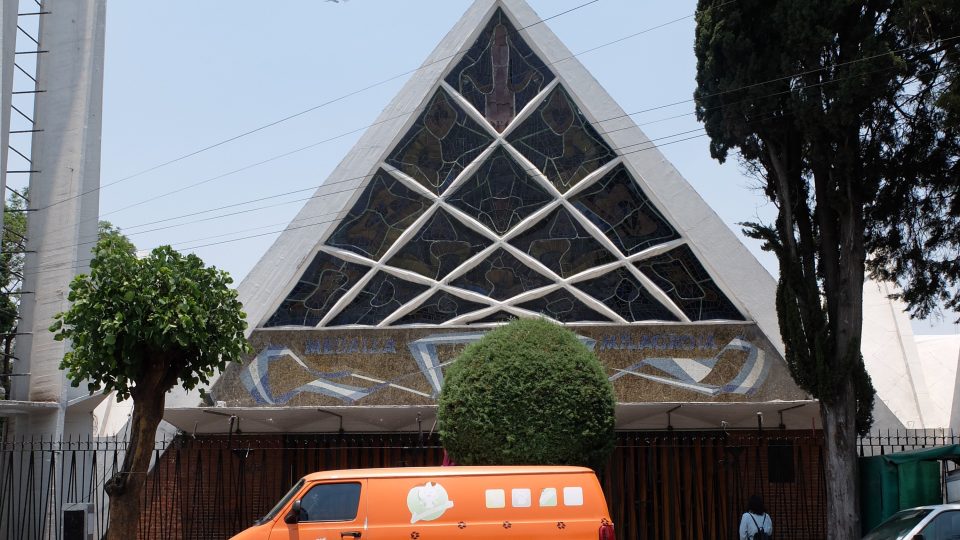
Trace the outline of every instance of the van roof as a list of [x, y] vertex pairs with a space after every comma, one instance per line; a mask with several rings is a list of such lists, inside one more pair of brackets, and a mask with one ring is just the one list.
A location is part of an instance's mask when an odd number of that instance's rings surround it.
[[565, 466], [447, 466], [445, 467], [414, 467], [351, 469], [323, 471], [309, 474], [304, 477], [307, 481], [342, 479], [389, 478], [424, 477], [478, 476], [501, 475], [536, 475], [594, 473], [591, 469], [583, 467]]

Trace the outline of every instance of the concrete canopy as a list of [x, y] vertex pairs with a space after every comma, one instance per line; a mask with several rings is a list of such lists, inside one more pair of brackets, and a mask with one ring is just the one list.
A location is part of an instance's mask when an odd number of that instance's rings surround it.
[[[436, 405], [403, 407], [391, 406], [358, 407], [350, 406], [328, 407], [255, 407], [173, 408], [166, 411], [165, 420], [183, 432], [193, 434], [226, 434], [232, 426], [246, 433], [305, 433], [336, 432], [342, 428], [346, 433], [379, 432], [431, 432], [436, 430]], [[783, 428], [793, 430], [820, 429], [819, 405], [815, 400], [754, 403], [671, 403], [621, 404], [616, 407], [617, 429], [644, 431], [661, 430], [671, 428], [678, 430], [756, 430], [759, 426], [766, 430]]]

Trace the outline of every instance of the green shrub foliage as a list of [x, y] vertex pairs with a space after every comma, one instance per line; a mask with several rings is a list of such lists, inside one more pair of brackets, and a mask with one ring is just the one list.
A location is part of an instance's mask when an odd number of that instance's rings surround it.
[[476, 343], [470, 345], [448, 369], [439, 401], [439, 434], [444, 447], [455, 462], [463, 465], [524, 464], [583, 465], [598, 468], [605, 464], [614, 445], [614, 396], [612, 387], [595, 355], [569, 330], [546, 321], [521, 319], [492, 331]]

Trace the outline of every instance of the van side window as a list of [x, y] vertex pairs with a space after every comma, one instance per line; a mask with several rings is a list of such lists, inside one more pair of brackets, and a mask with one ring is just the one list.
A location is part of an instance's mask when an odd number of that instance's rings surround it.
[[301, 499], [301, 512], [299, 521], [303, 522], [332, 521], [352, 521], [357, 517], [361, 487], [360, 483], [337, 483], [335, 484], [319, 484], [311, 488]]

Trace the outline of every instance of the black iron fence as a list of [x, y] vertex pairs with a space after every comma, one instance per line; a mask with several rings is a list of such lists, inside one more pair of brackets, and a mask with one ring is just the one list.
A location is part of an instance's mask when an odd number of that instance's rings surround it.
[[[766, 431], [718, 433], [619, 433], [613, 458], [600, 476], [620, 538], [733, 538], [747, 499], [751, 493], [763, 493], [781, 539], [823, 538], [825, 534], [822, 441], [819, 432]], [[140, 538], [185, 539], [227, 539], [267, 512], [292, 483], [306, 473], [325, 469], [439, 465], [443, 454], [435, 437], [424, 434], [299, 435], [198, 437], [182, 436], [157, 442], [154, 464], [143, 493]], [[108, 501], [102, 486], [122, 464], [127, 442], [113, 439], [54, 440], [37, 438], [0, 443], [0, 539], [83, 539], [103, 537], [108, 521]], [[960, 442], [951, 434], [940, 431], [879, 432], [860, 440], [860, 455], [875, 455]]]
[[[119, 469], [126, 446], [125, 442], [112, 439], [57, 440], [39, 437], [0, 443], [0, 538], [6, 540], [52, 538], [98, 538], [102, 536], [107, 519], [107, 500], [103, 490], [103, 481]], [[64, 535], [64, 530], [84, 535], [78, 536]]]

